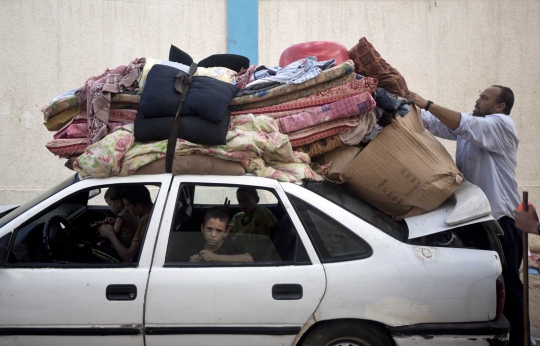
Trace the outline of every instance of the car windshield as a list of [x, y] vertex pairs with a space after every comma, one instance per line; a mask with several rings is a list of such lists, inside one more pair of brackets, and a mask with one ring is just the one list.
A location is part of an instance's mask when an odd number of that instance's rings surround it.
[[359, 199], [351, 195], [336, 184], [326, 181], [322, 182], [304, 181], [303, 186], [309, 190], [329, 200], [379, 229], [389, 235], [398, 240], [405, 242], [408, 237], [408, 229], [405, 221], [396, 221], [390, 216], [383, 213]]
[[62, 190], [78, 181], [78, 175], [76, 174], [68, 178], [63, 181], [55, 186], [49, 189], [43, 193], [33, 198], [17, 208], [13, 210], [9, 213], [0, 219], [0, 229], [9, 222], [25, 212], [34, 206], [40, 203], [46, 199]]

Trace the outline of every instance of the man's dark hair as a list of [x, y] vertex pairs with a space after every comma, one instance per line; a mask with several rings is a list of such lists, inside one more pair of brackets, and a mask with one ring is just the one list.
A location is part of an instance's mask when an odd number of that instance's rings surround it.
[[134, 205], [138, 204], [145, 205], [152, 205], [152, 201], [151, 199], [149, 190], [143, 185], [131, 185], [123, 188], [121, 193], [121, 197], [127, 200]]
[[223, 222], [227, 225], [229, 224], [230, 218], [229, 214], [225, 208], [221, 206], [217, 206], [209, 209], [205, 214], [203, 220], [203, 224], [204, 224], [210, 219], [217, 219]]
[[496, 87], [500, 89], [501, 91], [497, 101], [497, 103], [503, 103], [505, 104], [505, 108], [503, 111], [504, 114], [509, 115], [513, 106], [514, 102], [514, 94], [512, 90], [510, 88], [499, 85], [494, 85], [491, 87]]
[[237, 189], [236, 193], [245, 193], [252, 196], [252, 197], [256, 199], [259, 198], [257, 190], [254, 188], [252, 187], [242, 186]]
[[112, 186], [108, 188], [103, 197], [111, 200], [114, 201], [122, 199], [122, 195], [121, 195], [123, 188], [122, 186]]

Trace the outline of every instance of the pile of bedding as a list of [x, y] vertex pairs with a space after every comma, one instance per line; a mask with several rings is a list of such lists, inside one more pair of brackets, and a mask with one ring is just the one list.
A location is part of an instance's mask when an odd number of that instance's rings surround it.
[[[83, 86], [60, 95], [42, 109], [47, 129], [56, 132], [46, 148], [60, 157], [69, 159], [67, 165], [85, 177], [103, 177], [134, 174], [138, 169], [165, 157], [168, 138], [182, 97], [183, 101], [180, 111], [175, 157], [197, 155], [235, 162], [244, 168], [238, 172], [246, 172], [283, 181], [323, 180], [330, 164], [312, 164], [311, 159], [344, 146], [366, 147], [397, 115], [405, 116], [409, 110], [405, 98], [407, 87], [404, 78], [382, 59], [369, 42], [363, 37], [356, 46], [346, 53], [352, 59], [336, 64], [335, 59], [318, 60], [316, 56], [304, 57], [285, 66], [250, 65], [247, 58], [232, 54], [213, 55], [199, 62], [194, 73], [189, 75], [193, 60], [190, 55], [172, 45], [168, 60], [141, 58], [88, 79]], [[183, 97], [178, 88], [179, 79], [189, 80], [189, 89]]]

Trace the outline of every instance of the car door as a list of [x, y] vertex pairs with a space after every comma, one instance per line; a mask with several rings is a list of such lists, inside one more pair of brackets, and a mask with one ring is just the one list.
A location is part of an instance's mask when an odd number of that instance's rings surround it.
[[[278, 182], [274, 180], [255, 177], [205, 176], [177, 176], [173, 182], [169, 199], [160, 230], [150, 277], [145, 312], [146, 345], [150, 346], [159, 345], [289, 345], [316, 309], [324, 294], [326, 285], [324, 270], [297, 216]], [[256, 188], [263, 204], [272, 212], [278, 221], [281, 242], [266, 235], [256, 235], [229, 234], [231, 241], [240, 241], [244, 236], [255, 261], [251, 263], [213, 263], [189, 262], [190, 255], [198, 252], [201, 248], [190, 244], [191, 239], [201, 235], [200, 225], [204, 217], [203, 210], [223, 203], [225, 196], [231, 200], [230, 210], [236, 206], [235, 190], [241, 186], [250, 186]]]
[[[172, 175], [155, 175], [83, 180], [71, 185], [41, 202], [0, 229], [0, 237], [11, 237], [8, 262], [0, 270], [0, 345], [100, 345], [104, 344], [125, 345], [144, 345], [142, 332], [144, 299], [154, 246]], [[42, 240], [39, 233], [43, 222], [52, 214], [60, 214], [71, 222], [78, 233], [88, 219], [85, 215], [95, 215], [96, 211], [104, 208], [90, 206], [94, 200], [84, 201], [79, 196], [91, 196], [90, 191], [99, 191], [120, 184], [142, 184], [148, 186], [154, 195], [154, 205], [138, 259], [131, 263], [98, 263], [94, 261], [47, 263], [36, 261], [31, 253], [35, 247], [24, 236], [37, 230], [38, 240]], [[85, 242], [78, 242], [79, 249], [84, 246]]]

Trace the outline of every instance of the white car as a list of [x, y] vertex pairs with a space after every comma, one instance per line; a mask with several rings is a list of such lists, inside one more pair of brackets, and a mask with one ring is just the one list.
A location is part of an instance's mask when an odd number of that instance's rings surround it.
[[[81, 180], [74, 176], [0, 219], [0, 345], [160, 345], [478, 345], [506, 345], [510, 325], [502, 314], [504, 295], [498, 225], [489, 214], [448, 227], [444, 221], [456, 203], [451, 199], [435, 211], [398, 222], [348, 194], [337, 185], [327, 182], [306, 182], [300, 185], [251, 176], [217, 176], [160, 174]], [[239, 211], [235, 191], [245, 185], [257, 188], [261, 206], [268, 208], [279, 221], [279, 230], [269, 236], [231, 234], [231, 241], [242, 243], [254, 259], [254, 263], [189, 262], [189, 257], [200, 251], [201, 223], [205, 212], [212, 206], [221, 205], [226, 197], [232, 200], [229, 210], [231, 215]], [[145, 185], [150, 189], [154, 204], [139, 255], [130, 263], [89, 261], [77, 251], [93, 251], [98, 240], [91, 224], [112, 215], [103, 199], [105, 189], [119, 184]]]

